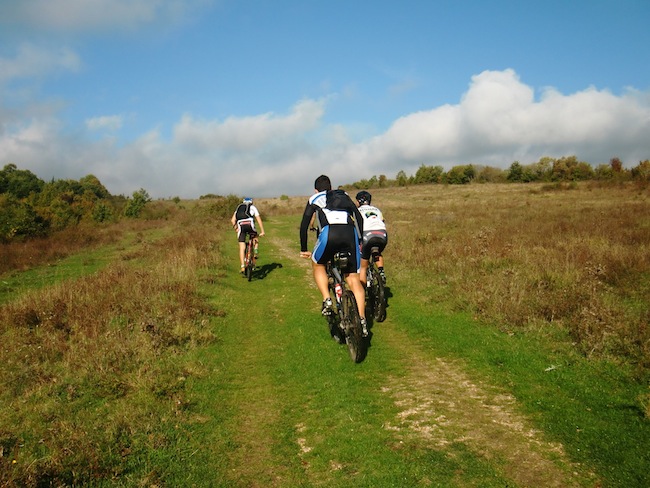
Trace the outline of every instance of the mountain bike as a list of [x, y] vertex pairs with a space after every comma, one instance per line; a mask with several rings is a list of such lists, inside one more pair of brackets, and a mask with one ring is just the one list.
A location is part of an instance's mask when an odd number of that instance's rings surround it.
[[254, 247], [256, 238], [251, 238], [247, 232], [245, 239], [244, 270], [244, 275], [250, 282], [255, 268], [255, 260]]
[[374, 246], [371, 249], [371, 254], [367, 271], [367, 286], [366, 290], [367, 296], [367, 303], [370, 313], [375, 321], [379, 322], [383, 322], [386, 318], [387, 299], [386, 298], [385, 284], [380, 274], [376, 264], [377, 258], [381, 255], [378, 247]]
[[353, 292], [347, 286], [341, 270], [347, 268], [347, 263], [352, 257], [349, 252], [337, 252], [327, 265], [327, 269], [330, 293], [332, 297], [332, 302], [336, 304], [336, 310], [327, 317], [331, 335], [340, 343], [346, 342], [351, 359], [356, 363], [362, 362], [367, 353], [368, 343], [363, 330], [356, 300]]

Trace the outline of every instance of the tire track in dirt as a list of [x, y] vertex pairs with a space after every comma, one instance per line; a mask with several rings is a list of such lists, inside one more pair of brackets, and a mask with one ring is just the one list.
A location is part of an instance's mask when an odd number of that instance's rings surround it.
[[382, 389], [400, 409], [395, 421], [386, 425], [387, 429], [393, 431], [398, 439], [424, 443], [431, 448], [441, 450], [452, 443], [461, 443], [502, 470], [504, 475], [520, 486], [531, 487], [562, 487], [583, 486], [585, 474], [580, 474], [580, 466], [570, 463], [561, 444], [544, 440], [543, 433], [531, 427], [531, 422], [516, 411], [516, 399], [493, 386], [477, 383], [464, 371], [461, 362], [438, 358], [434, 360], [428, 359], [418, 345], [405, 335], [387, 326], [382, 335], [382, 340], [399, 351], [407, 367], [407, 375], [403, 377], [388, 377]]
[[[514, 481], [518, 486], [560, 488], [576, 487], [595, 483], [593, 474], [585, 474], [581, 467], [570, 462], [561, 444], [544, 439], [543, 433], [535, 429], [527, 418], [516, 411], [516, 399], [495, 387], [477, 382], [466, 373], [460, 360], [430, 359], [424, 350], [410, 338], [384, 322], [382, 328], [381, 340], [398, 352], [406, 366], [406, 376], [388, 376], [381, 389], [400, 410], [393, 422], [386, 423], [385, 428], [395, 433], [396, 446], [405, 441], [414, 442], [440, 451], [455, 443], [460, 443], [501, 470], [504, 476]], [[273, 244], [295, 263], [304, 264], [306, 260], [301, 259], [286, 239], [272, 238]], [[312, 284], [311, 267], [305, 266], [307, 283]], [[305, 452], [305, 439], [296, 439], [301, 453]], [[305, 430], [303, 425], [298, 431]]]

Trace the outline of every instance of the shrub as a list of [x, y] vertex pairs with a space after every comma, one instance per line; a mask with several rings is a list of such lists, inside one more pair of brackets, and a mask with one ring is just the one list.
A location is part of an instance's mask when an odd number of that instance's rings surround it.
[[124, 209], [124, 216], [132, 218], [137, 218], [140, 214], [144, 208], [147, 203], [151, 201], [149, 194], [145, 190], [141, 188], [140, 190], [134, 192], [131, 199], [128, 199], [126, 205]]

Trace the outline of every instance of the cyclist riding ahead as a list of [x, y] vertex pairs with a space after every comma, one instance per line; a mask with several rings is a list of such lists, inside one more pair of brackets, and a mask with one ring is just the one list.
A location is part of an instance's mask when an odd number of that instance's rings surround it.
[[381, 253], [386, 247], [388, 238], [385, 223], [382, 212], [376, 207], [371, 205], [372, 196], [369, 192], [364, 190], [357, 193], [356, 198], [359, 205], [359, 210], [364, 222], [362, 238], [361, 263], [360, 278], [363, 285], [365, 286], [371, 251], [373, 247], [377, 247], [379, 251], [379, 255], [377, 258], [377, 265], [380, 276], [385, 285], [386, 279], [384, 268], [384, 259]]
[[[246, 234], [250, 234], [250, 239], [253, 244], [254, 250], [254, 262], [256, 262], [258, 255], [258, 236], [264, 236], [265, 234], [261, 217], [257, 207], [254, 206], [252, 198], [246, 196], [232, 215], [231, 222], [234, 228], [237, 233], [239, 245], [240, 268], [240, 272], [244, 273], [245, 267], [244, 263], [245, 255], [245, 246]], [[260, 232], [258, 235], [255, 225], [255, 219], [259, 225]]]
[[[365, 290], [361, 283], [359, 276], [360, 261], [359, 238], [363, 229], [363, 219], [356, 206], [346, 193], [341, 190], [332, 191], [330, 179], [325, 175], [321, 175], [315, 181], [315, 193], [309, 199], [304, 211], [300, 229], [301, 257], [306, 258], [312, 258], [313, 277], [323, 299], [322, 314], [329, 315], [333, 313], [332, 302], [329, 292], [326, 265], [338, 251], [348, 251], [351, 256], [347, 268], [343, 270], [347, 282], [355, 297], [364, 333], [367, 334], [367, 326], [365, 316]], [[318, 236], [313, 252], [308, 252], [308, 231], [313, 219], [318, 231]]]

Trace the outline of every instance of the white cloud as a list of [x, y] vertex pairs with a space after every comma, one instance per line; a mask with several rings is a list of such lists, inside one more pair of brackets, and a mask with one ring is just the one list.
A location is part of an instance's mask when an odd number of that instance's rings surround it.
[[4, 58], [0, 57], [0, 83], [5, 83], [14, 79], [36, 77], [47, 75], [59, 71], [78, 71], [81, 67], [81, 61], [78, 55], [73, 51], [67, 48], [45, 48], [24, 42], [18, 49], [16, 56], [13, 58]]
[[122, 28], [129, 29], [156, 22], [174, 23], [203, 6], [211, 4], [213, 0], [22, 0], [15, 2], [3, 2], [0, 7], [0, 24], [22, 24], [28, 27], [57, 31], [92, 31], [98, 28]]
[[324, 109], [322, 101], [304, 100], [295, 105], [289, 115], [283, 117], [279, 117], [269, 113], [250, 117], [231, 117], [222, 122], [215, 120], [199, 121], [185, 114], [174, 129], [174, 139], [180, 144], [188, 147], [234, 151], [241, 150], [245, 151], [258, 149], [266, 145], [275, 144], [283, 140], [314, 129], [323, 115]]
[[88, 119], [85, 122], [88, 129], [93, 131], [102, 130], [106, 130], [113, 131], [117, 130], [121, 128], [123, 123], [123, 117], [116, 115], [111, 116], [101, 116]]
[[[406, 115], [396, 120], [385, 133], [355, 143], [349, 126], [324, 124], [326, 102], [322, 100], [301, 100], [285, 114], [267, 113], [253, 116], [198, 120], [190, 115], [183, 115], [174, 126], [170, 139], [163, 137], [164, 127], [154, 129], [121, 146], [110, 137], [97, 141], [73, 139], [52, 115], [42, 114], [22, 123], [0, 121], [0, 165], [10, 162], [31, 170], [44, 179], [65, 177], [78, 178], [90, 173], [96, 175], [112, 193], [128, 194], [142, 187], [155, 197], [181, 196], [194, 198], [207, 193], [227, 194], [231, 193], [258, 196], [309, 194], [315, 177], [326, 172], [337, 185], [380, 174], [394, 177], [400, 169], [412, 174], [420, 164], [439, 164], [447, 168], [457, 164], [484, 164], [505, 168], [515, 160], [528, 164], [544, 156], [558, 157], [572, 155], [593, 163], [606, 162], [617, 156], [628, 166], [650, 157], [650, 93], [629, 91], [620, 96], [590, 87], [572, 94], [564, 94], [547, 87], [537, 94], [511, 70], [483, 72], [473, 77], [467, 91], [457, 104], [450, 104]], [[122, 119], [114, 116], [88, 120], [88, 127], [118, 126]]]
[[547, 87], [537, 100], [532, 88], [522, 83], [513, 70], [500, 71], [486, 71], [473, 77], [469, 88], [458, 105], [447, 105], [430, 110], [407, 115], [397, 120], [387, 132], [352, 149], [350, 159], [363, 157], [370, 167], [383, 168], [396, 167], [395, 163], [415, 167], [421, 164], [440, 164], [444, 166], [473, 163], [507, 167], [516, 159], [531, 163], [543, 156], [557, 156], [574, 155], [591, 163], [605, 162], [615, 155], [632, 164], [650, 156], [650, 106], [647, 95], [631, 92], [619, 96], [591, 87], [567, 96]]

